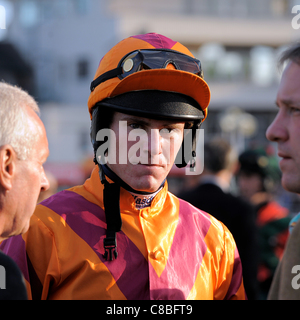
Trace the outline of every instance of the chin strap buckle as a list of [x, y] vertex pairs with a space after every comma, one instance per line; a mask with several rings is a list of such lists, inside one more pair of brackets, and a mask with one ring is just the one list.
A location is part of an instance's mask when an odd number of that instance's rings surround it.
[[196, 167], [196, 153], [193, 149], [192, 153], [192, 157], [190, 161], [190, 172], [195, 172], [196, 170], [195, 165]]
[[105, 238], [104, 239], [104, 246], [105, 252], [103, 255], [104, 259], [108, 261], [114, 261], [112, 260], [117, 259], [118, 254], [117, 249], [116, 237], [107, 237]]

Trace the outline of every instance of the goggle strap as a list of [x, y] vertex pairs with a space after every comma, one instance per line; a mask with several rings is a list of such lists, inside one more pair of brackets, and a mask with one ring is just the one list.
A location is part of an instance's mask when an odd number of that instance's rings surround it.
[[91, 82], [90, 89], [92, 91], [101, 83], [113, 78], [117, 77], [118, 75], [122, 74], [123, 70], [122, 67], [118, 67], [116, 68], [111, 70], [101, 75], [97, 78]]

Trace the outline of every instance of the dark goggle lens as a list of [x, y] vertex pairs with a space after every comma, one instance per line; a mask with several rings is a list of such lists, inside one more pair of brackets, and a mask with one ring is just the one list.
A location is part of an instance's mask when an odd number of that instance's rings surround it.
[[161, 69], [166, 68], [169, 63], [173, 64], [176, 69], [192, 73], [198, 75], [202, 78], [202, 73], [201, 64], [199, 60], [193, 58], [178, 52], [174, 51], [162, 51], [154, 50], [148, 49], [150, 50], [141, 50], [135, 51], [131, 53], [121, 60], [119, 66], [123, 68], [123, 73], [118, 76], [122, 79], [129, 75], [134, 73], [143, 69]]
[[110, 79], [117, 77], [121, 80], [130, 75], [141, 70], [148, 69], [161, 69], [166, 68], [168, 64], [172, 64], [178, 70], [185, 71], [197, 75], [203, 79], [203, 75], [200, 61], [177, 51], [164, 49], [159, 50], [151, 49], [145, 49], [143, 50], [137, 50], [130, 53], [123, 58], [119, 63], [117, 68], [110, 70], [102, 74], [91, 82], [90, 89], [92, 92], [99, 85], [104, 82]]

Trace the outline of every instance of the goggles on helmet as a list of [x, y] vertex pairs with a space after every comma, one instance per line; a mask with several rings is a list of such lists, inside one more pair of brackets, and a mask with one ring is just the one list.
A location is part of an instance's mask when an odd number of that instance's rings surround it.
[[115, 77], [119, 77], [121, 80], [130, 75], [141, 70], [150, 69], [162, 69], [167, 68], [168, 65], [171, 64], [178, 70], [185, 71], [197, 75], [203, 79], [203, 74], [200, 61], [194, 58], [177, 51], [168, 49], [143, 49], [141, 50], [136, 50], [125, 55], [120, 61], [117, 68], [109, 71], [101, 75], [97, 78], [91, 83], [90, 90], [93, 91], [99, 84]]

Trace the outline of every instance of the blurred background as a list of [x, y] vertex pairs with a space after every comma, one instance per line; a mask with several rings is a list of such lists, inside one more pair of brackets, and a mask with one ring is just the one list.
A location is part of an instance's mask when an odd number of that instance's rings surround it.
[[[205, 133], [205, 141], [219, 135], [228, 140], [239, 154], [249, 148], [263, 148], [276, 157], [276, 146], [268, 143], [264, 133], [276, 114], [275, 100], [280, 74], [277, 67], [277, 57], [286, 46], [299, 39], [299, 30], [293, 29], [291, 22], [294, 16], [291, 12], [297, 1], [287, 0], [108, 0], [0, 0], [0, 5], [5, 7], [6, 29], [0, 29], [0, 78], [10, 83], [19, 85], [35, 97], [41, 107], [41, 116], [48, 134], [50, 153], [46, 166], [47, 170], [57, 179], [59, 189], [82, 183], [93, 168], [91, 143], [89, 137], [90, 120], [87, 105], [90, 84], [100, 60], [105, 53], [120, 40], [131, 35], [152, 32], [160, 33], [182, 43], [190, 49], [203, 65], [205, 79], [211, 88], [211, 100], [208, 116], [202, 127]], [[177, 193], [190, 184], [192, 177], [184, 175], [185, 171], [173, 168], [169, 180], [171, 192]], [[285, 205], [297, 211], [299, 207], [299, 201], [297, 195], [289, 195], [282, 198]]]

